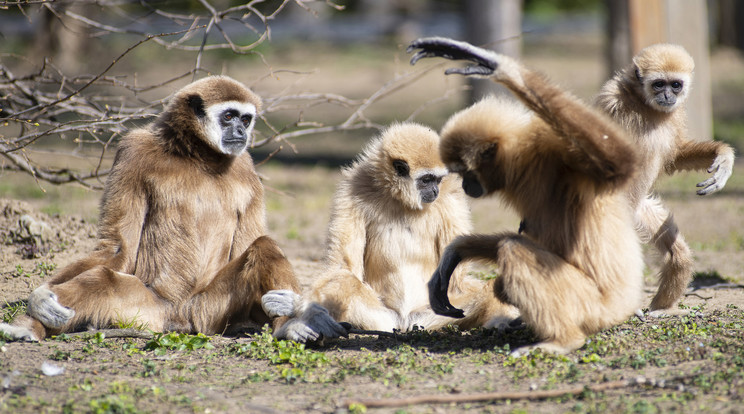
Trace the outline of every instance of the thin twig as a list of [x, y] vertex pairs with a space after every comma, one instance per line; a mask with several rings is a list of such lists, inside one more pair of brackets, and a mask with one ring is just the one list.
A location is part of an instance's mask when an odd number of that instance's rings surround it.
[[[584, 385], [565, 389], [507, 392], [499, 392], [464, 394], [446, 395], [432, 394], [403, 398], [359, 399], [346, 399], [341, 402], [341, 406], [348, 407], [352, 405], [361, 404], [368, 408], [395, 407], [424, 404], [466, 403], [507, 400], [539, 400], [570, 395], [577, 395], [587, 391], [598, 392], [641, 385], [661, 386], [655, 381], [650, 383], [644, 376], [628, 380], [613, 381], [597, 384]], [[669, 382], [679, 381], [694, 376], [692, 375], [678, 377], [668, 381], [658, 382], [665, 385]]]

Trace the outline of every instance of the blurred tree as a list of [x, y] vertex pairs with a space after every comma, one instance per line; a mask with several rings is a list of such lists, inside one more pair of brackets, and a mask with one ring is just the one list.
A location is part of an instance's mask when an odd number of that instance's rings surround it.
[[719, 0], [711, 4], [716, 7], [715, 14], [718, 23], [717, 30], [717, 40], [719, 44], [734, 47], [744, 51], [744, 2], [740, 0]]
[[[500, 53], [517, 58], [521, 56], [521, 36], [522, 0], [465, 0], [463, 9], [464, 15], [465, 39], [470, 43], [493, 50]], [[489, 94], [498, 93], [503, 93], [504, 88], [489, 80], [469, 78], [468, 82], [471, 87], [469, 100], [474, 102]]]

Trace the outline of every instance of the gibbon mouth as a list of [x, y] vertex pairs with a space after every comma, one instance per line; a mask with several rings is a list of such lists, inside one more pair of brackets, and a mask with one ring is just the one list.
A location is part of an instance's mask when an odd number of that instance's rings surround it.
[[243, 144], [247, 141], [244, 139], [226, 139], [222, 141], [224, 142], [222, 143], [230, 145], [233, 144]]

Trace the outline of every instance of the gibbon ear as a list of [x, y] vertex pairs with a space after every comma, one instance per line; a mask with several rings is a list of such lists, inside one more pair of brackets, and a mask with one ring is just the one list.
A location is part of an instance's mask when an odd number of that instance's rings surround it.
[[200, 95], [189, 95], [187, 98], [187, 103], [194, 113], [198, 118], [203, 118], [206, 114], [204, 106], [204, 102]]
[[402, 160], [393, 160], [392, 164], [395, 170], [397, 175], [401, 177], [408, 177], [410, 173], [410, 168], [407, 162]]

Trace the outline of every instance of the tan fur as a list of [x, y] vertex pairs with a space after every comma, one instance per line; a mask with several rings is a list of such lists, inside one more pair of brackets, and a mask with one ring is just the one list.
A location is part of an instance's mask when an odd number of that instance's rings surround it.
[[[704, 170], [720, 159], [722, 170], [733, 163], [733, 150], [728, 145], [718, 142], [693, 142], [688, 137], [687, 123], [684, 102], [692, 83], [694, 63], [691, 57], [680, 45], [658, 44], [646, 48], [633, 58], [633, 63], [617, 74], [604, 85], [597, 99], [597, 105], [625, 128], [634, 140], [640, 157], [639, 170], [630, 187], [630, 195], [636, 214], [636, 225], [643, 242], [652, 242], [664, 256], [664, 262], [660, 274], [660, 286], [649, 308], [654, 314], [677, 313], [676, 305], [682, 296], [692, 276], [692, 255], [670, 213], [652, 193], [653, 184], [662, 172], [670, 174], [679, 170]], [[653, 94], [649, 86], [656, 80], [679, 80], [684, 82], [684, 88], [678, 96], [674, 106], [660, 110], [651, 105]], [[718, 180], [717, 186], [723, 187], [728, 176], [724, 174]]]
[[[314, 283], [313, 297], [328, 309], [333, 317], [363, 329], [406, 331], [414, 326], [433, 329], [450, 324], [459, 324], [466, 327], [505, 323], [517, 316], [516, 310], [493, 299], [487, 284], [465, 275], [466, 268], [459, 269], [451, 291], [457, 302], [466, 308], [467, 318], [461, 320], [434, 315], [429, 306], [426, 284], [435, 268], [446, 245], [459, 235], [468, 233], [471, 228], [468, 205], [455, 176], [447, 175], [442, 179], [438, 198], [430, 203], [421, 203], [413, 178], [429, 170], [445, 176], [446, 169], [439, 156], [439, 137], [433, 130], [417, 124], [394, 124], [371, 142], [352, 166], [345, 168], [334, 199], [329, 230], [325, 274]], [[410, 167], [410, 177], [398, 177], [392, 165], [393, 160], [405, 160]]]
[[229, 326], [249, 321], [263, 323], [269, 320], [261, 308], [261, 296], [270, 290], [287, 289], [299, 292], [299, 286], [289, 263], [275, 242], [266, 236], [263, 189], [248, 152], [233, 156], [215, 152], [205, 142], [205, 126], [195, 115], [187, 100], [199, 95], [206, 105], [227, 101], [247, 102], [259, 107], [260, 99], [241, 84], [227, 77], [210, 77], [191, 84], [177, 92], [157, 121], [142, 129], [134, 130], [122, 139], [101, 202], [97, 248], [89, 257], [71, 264], [56, 274], [45, 286], [56, 295], [61, 305], [74, 310], [74, 316], [62, 326], [48, 327], [30, 316], [19, 318], [15, 324], [32, 329], [37, 339], [87, 326], [107, 327], [118, 322], [133, 322], [156, 331], [171, 330], [212, 334], [222, 332]]
[[[517, 307], [524, 321], [542, 341], [534, 346], [553, 352], [567, 352], [582, 346], [586, 336], [625, 321], [638, 308], [642, 291], [642, 255], [627, 197], [627, 187], [636, 166], [636, 155], [625, 133], [609, 119], [511, 58], [448, 39], [427, 38], [414, 41], [410, 49], [421, 48], [412, 61], [433, 55], [470, 60], [473, 66], [447, 72], [487, 76], [507, 86], [524, 104], [505, 98], [488, 98], [452, 116], [442, 129], [441, 155], [448, 167], [463, 176], [463, 186], [469, 194], [498, 194], [523, 217], [522, 233], [477, 234], [460, 236], [447, 249], [429, 285], [433, 308], [442, 314], [454, 313], [442, 292], [446, 286], [449, 272], [461, 262], [480, 259], [494, 261], [501, 271], [493, 292], [500, 299]], [[525, 347], [514, 352], [520, 354], [533, 347]]]

